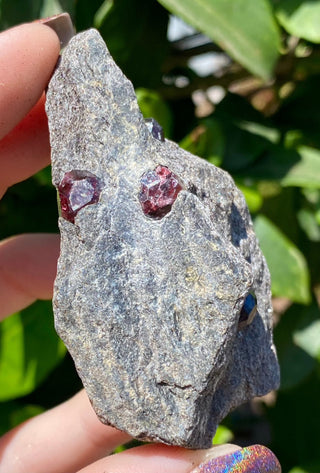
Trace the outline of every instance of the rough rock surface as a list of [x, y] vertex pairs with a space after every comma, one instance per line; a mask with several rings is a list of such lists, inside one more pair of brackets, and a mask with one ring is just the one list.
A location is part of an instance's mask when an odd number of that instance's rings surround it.
[[[258, 245], [244, 198], [227, 173], [179, 148], [174, 142], [156, 140], [146, 125], [138, 107], [133, 87], [115, 64], [98, 32], [90, 30], [74, 37], [67, 47], [49, 85], [47, 96], [47, 111], [51, 136], [53, 181], [57, 188], [67, 172], [75, 170], [88, 171], [100, 180], [101, 190], [99, 201], [79, 209], [73, 223], [60, 217], [61, 251], [55, 285], [54, 306], [56, 329], [68, 347], [92, 404], [101, 421], [128, 432], [134, 437], [193, 448], [209, 447], [218, 422], [233, 408], [256, 395], [262, 395], [278, 386], [279, 371], [272, 339], [269, 271]], [[184, 184], [169, 212], [162, 219], [152, 219], [144, 214], [139, 201], [140, 179], [149, 170], [153, 170], [159, 165], [167, 166]], [[242, 329], [238, 327], [239, 314], [248, 291], [254, 291], [257, 301], [258, 311], [251, 324]]]

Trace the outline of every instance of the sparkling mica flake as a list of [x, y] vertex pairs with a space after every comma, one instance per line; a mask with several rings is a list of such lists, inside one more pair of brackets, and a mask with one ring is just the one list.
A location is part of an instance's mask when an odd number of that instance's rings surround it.
[[257, 300], [254, 294], [253, 293], [249, 293], [246, 297], [240, 313], [239, 322], [238, 328], [243, 328], [251, 323], [255, 316], [257, 312]]
[[182, 189], [182, 185], [178, 177], [166, 166], [158, 165], [155, 170], [146, 172], [141, 178], [141, 189], [139, 195], [139, 200], [144, 213], [149, 216], [155, 218], [161, 218], [169, 212], [178, 194]]
[[281, 473], [281, 467], [279, 462], [275, 455], [266, 447], [258, 445], [253, 445], [234, 452], [233, 453], [212, 459], [198, 467], [193, 473]]
[[77, 170], [73, 170], [66, 173], [58, 187], [61, 211], [61, 216], [65, 219], [73, 223], [78, 211], [84, 207], [98, 202], [100, 196], [101, 186], [100, 180], [93, 174], [88, 171]]

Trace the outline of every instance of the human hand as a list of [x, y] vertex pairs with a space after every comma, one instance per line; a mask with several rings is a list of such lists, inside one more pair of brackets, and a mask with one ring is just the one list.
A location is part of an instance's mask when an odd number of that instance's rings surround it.
[[[197, 469], [197, 473], [227, 471], [280, 473], [280, 467], [272, 453], [263, 447], [255, 447], [243, 450], [236, 446], [226, 445], [206, 451], [193, 451], [162, 445], [145, 445], [113, 455], [108, 456], [116, 447], [130, 440], [127, 434], [102, 424], [96, 416], [84, 391], [61, 405], [39, 416], [29, 420], [9, 432], [0, 439], [0, 473], [69, 473], [79, 471], [83, 473], [107, 472], [128, 473], [188, 473], [204, 461], [206, 465]], [[44, 106], [44, 90], [54, 69], [60, 50], [59, 40], [54, 31], [44, 24], [34, 23], [19, 26], [0, 34], [0, 198], [8, 187], [27, 178], [49, 163], [50, 153], [48, 130]], [[52, 289], [59, 249], [58, 235], [22, 235], [0, 242], [0, 319], [29, 305], [37, 299], [51, 299]]]

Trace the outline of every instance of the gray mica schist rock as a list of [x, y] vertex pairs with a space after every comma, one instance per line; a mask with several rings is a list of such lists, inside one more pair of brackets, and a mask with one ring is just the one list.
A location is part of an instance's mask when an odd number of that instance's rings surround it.
[[[279, 370], [272, 338], [272, 314], [269, 272], [257, 241], [244, 197], [226, 172], [183, 150], [169, 140], [161, 141], [153, 136], [139, 109], [133, 87], [114, 62], [98, 32], [91, 29], [74, 37], [66, 48], [48, 87], [47, 105], [52, 151], [52, 172], [54, 185], [59, 188], [66, 174], [76, 170], [96, 177], [99, 183], [98, 198], [76, 211], [73, 222], [60, 217], [61, 249], [53, 300], [56, 329], [68, 348], [96, 413], [102, 422], [126, 431], [136, 438], [192, 448], [209, 448], [217, 425], [231, 409], [255, 396], [263, 395], [279, 385]], [[182, 183], [182, 188], [168, 213], [161, 218], [152, 218], [144, 213], [139, 200], [141, 177], [158, 166], [167, 166]], [[250, 291], [256, 296], [257, 312], [251, 323], [238, 324]]]

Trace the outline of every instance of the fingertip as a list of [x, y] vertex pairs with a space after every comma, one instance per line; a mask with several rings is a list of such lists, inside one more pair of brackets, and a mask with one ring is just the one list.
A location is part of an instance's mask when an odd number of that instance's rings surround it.
[[55, 55], [58, 55], [60, 51], [60, 41], [58, 36], [56, 32], [45, 24], [39, 21], [35, 21], [30, 23], [23, 23], [13, 27], [0, 33], [0, 41], [6, 41], [10, 47], [10, 43], [14, 43], [22, 37], [27, 41], [31, 40], [34, 44], [38, 44], [40, 49], [47, 49], [49, 54], [51, 50]]
[[36, 35], [39, 39], [39, 43], [42, 43], [44, 49], [48, 51], [52, 51], [55, 56], [59, 55], [60, 49], [60, 40], [55, 30], [44, 23], [38, 22], [33, 22], [25, 24], [21, 25], [22, 26], [29, 30], [29, 34], [33, 36]]
[[61, 48], [64, 48], [68, 43], [72, 37], [75, 33], [75, 31], [71, 18], [67, 12], [55, 15], [48, 18], [43, 18], [35, 21], [51, 28], [54, 32], [55, 31], [59, 38]]

